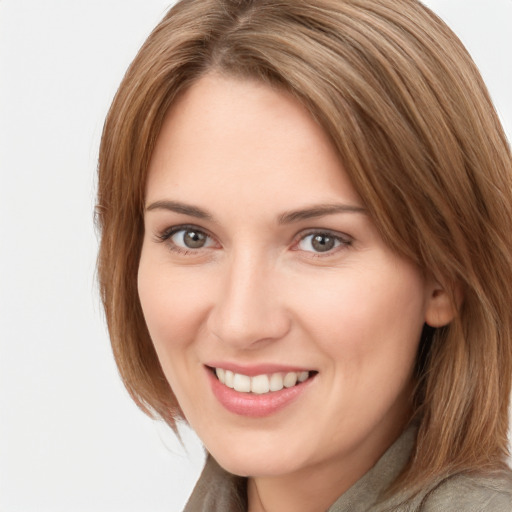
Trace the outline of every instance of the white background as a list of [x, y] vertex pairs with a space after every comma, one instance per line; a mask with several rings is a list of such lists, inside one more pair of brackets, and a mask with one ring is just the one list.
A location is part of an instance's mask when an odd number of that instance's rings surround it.
[[[94, 279], [97, 242], [93, 226], [96, 162], [100, 134], [106, 111], [125, 70], [146, 36], [166, 11], [170, 0], [0, 0], [0, 417], [0, 512], [82, 512], [178, 511], [182, 508], [202, 466], [201, 444], [189, 433], [185, 433], [187, 453], [163, 425], [150, 421], [131, 402], [118, 377], [109, 346]], [[431, 0], [426, 2], [454, 28], [472, 53], [485, 78], [510, 139], [512, 135], [512, 0]]]

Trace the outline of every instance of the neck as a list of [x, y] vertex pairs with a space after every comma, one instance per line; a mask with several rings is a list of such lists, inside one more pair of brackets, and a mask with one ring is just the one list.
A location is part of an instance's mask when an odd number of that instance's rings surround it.
[[343, 493], [361, 477], [369, 468], [354, 465], [347, 462], [347, 467], [351, 468], [349, 472], [344, 472], [342, 468], [334, 472], [332, 466], [322, 468], [318, 466], [305, 469], [284, 477], [258, 477], [249, 479], [247, 488], [248, 496], [249, 512], [324, 512]]
[[247, 490], [248, 502], [248, 512], [324, 512], [344, 493], [372, 468], [385, 451], [396, 439], [403, 429], [403, 424], [389, 432], [385, 437], [365, 439], [362, 444], [349, 453], [342, 455], [334, 454], [332, 458], [319, 464], [312, 464], [292, 473], [285, 475], [257, 477], [249, 478]]

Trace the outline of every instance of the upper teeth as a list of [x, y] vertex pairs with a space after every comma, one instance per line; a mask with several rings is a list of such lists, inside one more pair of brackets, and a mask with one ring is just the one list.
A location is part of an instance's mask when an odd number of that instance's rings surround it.
[[215, 372], [220, 382], [233, 389], [239, 392], [262, 394], [283, 389], [283, 387], [289, 388], [294, 386], [299, 382], [303, 382], [309, 378], [309, 371], [265, 374], [257, 375], [252, 377], [216, 367]]

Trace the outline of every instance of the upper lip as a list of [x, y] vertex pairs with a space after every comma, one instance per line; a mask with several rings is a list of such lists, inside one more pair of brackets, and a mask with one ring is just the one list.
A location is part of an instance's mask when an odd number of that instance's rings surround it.
[[218, 361], [214, 362], [209, 362], [205, 365], [211, 368], [221, 368], [225, 370], [229, 370], [235, 373], [250, 376], [255, 376], [265, 374], [312, 371], [314, 371], [310, 368], [300, 366], [276, 364], [272, 363], [263, 363], [251, 365], [247, 365], [230, 362], [221, 362]]

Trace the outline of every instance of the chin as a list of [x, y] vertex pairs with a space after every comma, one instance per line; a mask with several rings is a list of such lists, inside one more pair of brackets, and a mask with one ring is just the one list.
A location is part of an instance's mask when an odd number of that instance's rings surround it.
[[232, 443], [229, 448], [219, 448], [208, 451], [223, 469], [235, 475], [246, 477], [268, 477], [284, 475], [292, 473], [307, 465], [307, 460], [297, 456], [300, 452], [292, 448], [292, 453], [287, 453], [283, 448], [279, 449], [268, 445], [266, 449], [261, 447], [266, 445], [263, 443], [253, 443], [252, 450], [243, 445], [243, 447], [236, 443]]
[[246, 458], [239, 455], [237, 458], [232, 458], [224, 456], [218, 458], [213, 456], [220, 466], [227, 471], [232, 474], [244, 477], [272, 477], [284, 475], [293, 472], [293, 468], [281, 462], [275, 463], [273, 461], [263, 460], [242, 460]]

